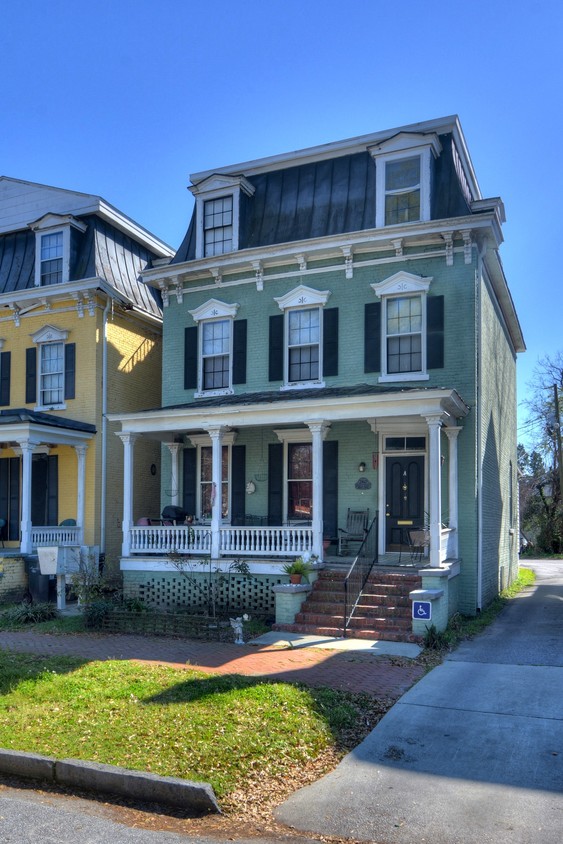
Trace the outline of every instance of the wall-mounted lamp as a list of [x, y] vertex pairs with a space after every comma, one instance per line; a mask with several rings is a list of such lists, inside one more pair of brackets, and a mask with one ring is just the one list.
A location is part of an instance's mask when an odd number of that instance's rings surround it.
[[358, 466], [358, 471], [361, 473], [365, 472], [366, 466], [365, 462], [360, 462]]

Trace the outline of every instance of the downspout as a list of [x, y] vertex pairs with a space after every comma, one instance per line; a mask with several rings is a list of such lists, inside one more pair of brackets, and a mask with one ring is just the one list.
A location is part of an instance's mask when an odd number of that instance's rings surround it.
[[102, 340], [102, 417], [101, 450], [102, 468], [101, 472], [100, 533], [100, 554], [105, 554], [106, 532], [107, 468], [107, 398], [108, 394], [107, 385], [108, 354], [107, 347], [107, 328], [108, 316], [111, 305], [111, 301], [108, 296], [103, 313]]
[[483, 601], [483, 492], [482, 487], [483, 483], [482, 460], [482, 417], [481, 394], [482, 356], [482, 309], [481, 292], [483, 272], [483, 258], [487, 251], [487, 243], [486, 238], [482, 247], [478, 252], [478, 261], [475, 280], [476, 288], [477, 343], [476, 379], [477, 439], [477, 597], [477, 611], [481, 612]]

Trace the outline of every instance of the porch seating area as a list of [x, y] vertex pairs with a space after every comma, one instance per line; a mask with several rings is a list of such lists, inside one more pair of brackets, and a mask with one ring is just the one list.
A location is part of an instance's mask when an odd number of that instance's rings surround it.
[[350, 544], [356, 545], [359, 548], [365, 537], [369, 522], [369, 509], [359, 511], [348, 508], [347, 515], [346, 528], [338, 528], [338, 553], [341, 557], [344, 553], [348, 555], [350, 551]]

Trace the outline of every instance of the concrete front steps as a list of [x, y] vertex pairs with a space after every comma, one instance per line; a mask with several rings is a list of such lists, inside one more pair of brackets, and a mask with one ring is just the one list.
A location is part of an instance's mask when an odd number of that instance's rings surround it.
[[[374, 570], [370, 576], [350, 621], [347, 634], [348, 638], [375, 639], [389, 641], [414, 642], [420, 639], [412, 634], [411, 602], [408, 596], [412, 590], [421, 588], [421, 577], [413, 573], [391, 572]], [[274, 630], [335, 637], [343, 637], [344, 589], [345, 572], [327, 570], [321, 573], [292, 624], [274, 624]]]

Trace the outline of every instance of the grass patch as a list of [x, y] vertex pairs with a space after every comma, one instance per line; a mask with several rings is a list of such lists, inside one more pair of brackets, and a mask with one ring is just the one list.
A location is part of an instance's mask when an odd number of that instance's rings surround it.
[[437, 651], [454, 648], [463, 640], [474, 637], [484, 629], [495, 619], [511, 598], [535, 582], [536, 577], [533, 571], [524, 567], [520, 567], [518, 576], [509, 587], [501, 592], [486, 609], [482, 610], [478, 615], [470, 617], [457, 614], [451, 618], [446, 630], [440, 632], [432, 625], [427, 631], [424, 641], [425, 648]]
[[368, 696], [268, 682], [252, 677], [208, 675], [196, 671], [134, 664], [122, 661], [92, 662], [68, 658], [43, 658], [0, 651], [0, 747], [32, 752], [60, 758], [70, 757], [211, 783], [219, 799], [261, 777], [282, 778], [309, 764], [332, 747], [344, 752], [373, 727], [384, 710]]

